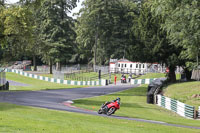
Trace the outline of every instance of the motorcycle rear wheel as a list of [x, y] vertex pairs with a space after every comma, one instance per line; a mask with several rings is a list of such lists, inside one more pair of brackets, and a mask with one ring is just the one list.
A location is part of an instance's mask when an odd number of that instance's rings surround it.
[[109, 116], [115, 112], [117, 110], [114, 108], [110, 108], [106, 114]]

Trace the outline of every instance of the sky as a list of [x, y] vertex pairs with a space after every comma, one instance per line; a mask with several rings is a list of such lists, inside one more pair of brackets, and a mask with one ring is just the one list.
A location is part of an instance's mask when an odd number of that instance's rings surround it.
[[[81, 7], [81, 3], [85, 0], [80, 0], [80, 1], [77, 5], [77, 7], [73, 9], [71, 14], [68, 15], [72, 16], [73, 18], [77, 18], [75, 16], [73, 17], [72, 14], [74, 13], [78, 13]], [[6, 0], [7, 3], [10, 4], [18, 2], [20, 0]]]

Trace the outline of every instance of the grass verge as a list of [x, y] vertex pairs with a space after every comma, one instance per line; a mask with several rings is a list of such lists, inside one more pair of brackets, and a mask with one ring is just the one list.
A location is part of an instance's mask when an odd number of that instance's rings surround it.
[[[200, 82], [198, 81], [190, 81], [192, 82], [187, 82], [177, 83], [169, 85], [165, 90], [164, 88], [164, 95], [171, 98], [178, 100], [189, 105], [195, 106], [196, 108], [197, 109], [200, 104], [200, 97], [198, 95], [200, 94], [199, 91], [200, 93]], [[193, 96], [196, 95], [197, 95], [197, 96]]]
[[141, 76], [136, 79], [144, 79], [157, 78], [165, 77], [165, 73], [148, 73], [146, 74]]
[[188, 119], [181, 117], [173, 112], [157, 106], [156, 105], [148, 104], [146, 102], [146, 95], [147, 85], [142, 85], [142, 86], [128, 90], [109, 95], [96, 97], [86, 99], [74, 100], [75, 104], [74, 105], [79, 107], [97, 111], [100, 107], [102, 103], [106, 101], [110, 101], [119, 97], [121, 98], [121, 106], [120, 110], [116, 111], [116, 115], [129, 117], [146, 119], [160, 121], [169, 122], [167, 123], [186, 125], [192, 126], [196, 126], [200, 127], [200, 125], [199, 121], [195, 120]]
[[126, 120], [122, 120], [97, 116], [87, 115], [83, 114], [73, 113], [62, 111], [56, 111], [52, 110], [29, 107], [15, 105], [3, 103], [0, 103], [0, 132], [4, 132], [9, 133], [9, 132], [22, 133], [28, 132], [29, 133], [67, 133], [103, 133], [101, 132], [110, 133], [114, 133], [118, 132], [129, 133], [170, 133], [198, 133], [199, 130], [183, 128], [166, 126], [162, 125], [146, 123], [139, 122]]
[[7, 80], [11, 80], [17, 82], [29, 85], [27, 86], [12, 86], [12, 84], [9, 88], [9, 90], [37, 90], [54, 89], [62, 89], [75, 88], [86, 87], [84, 86], [68, 85], [61, 84], [55, 83], [53, 83], [49, 82], [36, 79], [27, 77], [17, 74], [9, 72], [7, 72], [6, 75]]
[[[141, 76], [136, 79], [144, 79], [157, 78], [161, 78], [166, 77], [166, 73], [148, 73], [146, 74]], [[176, 79], [179, 80], [180, 80], [180, 76], [181, 78], [180, 74], [177, 73], [176, 75]]]

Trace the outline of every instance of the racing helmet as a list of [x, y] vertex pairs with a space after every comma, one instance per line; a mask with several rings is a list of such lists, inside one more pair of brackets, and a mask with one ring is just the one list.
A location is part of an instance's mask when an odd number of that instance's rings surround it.
[[115, 100], [120, 101], [120, 98], [119, 97]]

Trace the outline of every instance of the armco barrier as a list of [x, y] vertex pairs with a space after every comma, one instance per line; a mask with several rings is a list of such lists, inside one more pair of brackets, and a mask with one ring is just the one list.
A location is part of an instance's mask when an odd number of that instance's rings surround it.
[[157, 79], [155, 78], [153, 79], [131, 79], [131, 84], [149, 84], [153, 82], [153, 81]]
[[9, 83], [6, 79], [6, 72], [4, 71], [5, 70], [0, 68], [0, 90], [9, 90]]
[[52, 78], [41, 76], [38, 75], [25, 72], [24, 72], [21, 70], [10, 69], [6, 69], [6, 72], [11, 72], [15, 73], [28, 77], [37, 79], [46, 81], [50, 82], [63, 84], [70, 85], [81, 85], [96, 86], [101, 86], [101, 85], [105, 86], [106, 84], [106, 80], [104, 79], [102, 79], [98, 81], [80, 81], [64, 80]]
[[184, 117], [191, 118], [195, 118], [195, 107], [188, 105], [173, 99], [160, 95], [157, 95], [157, 105], [165, 108], [174, 112], [175, 112], [180, 115]]

